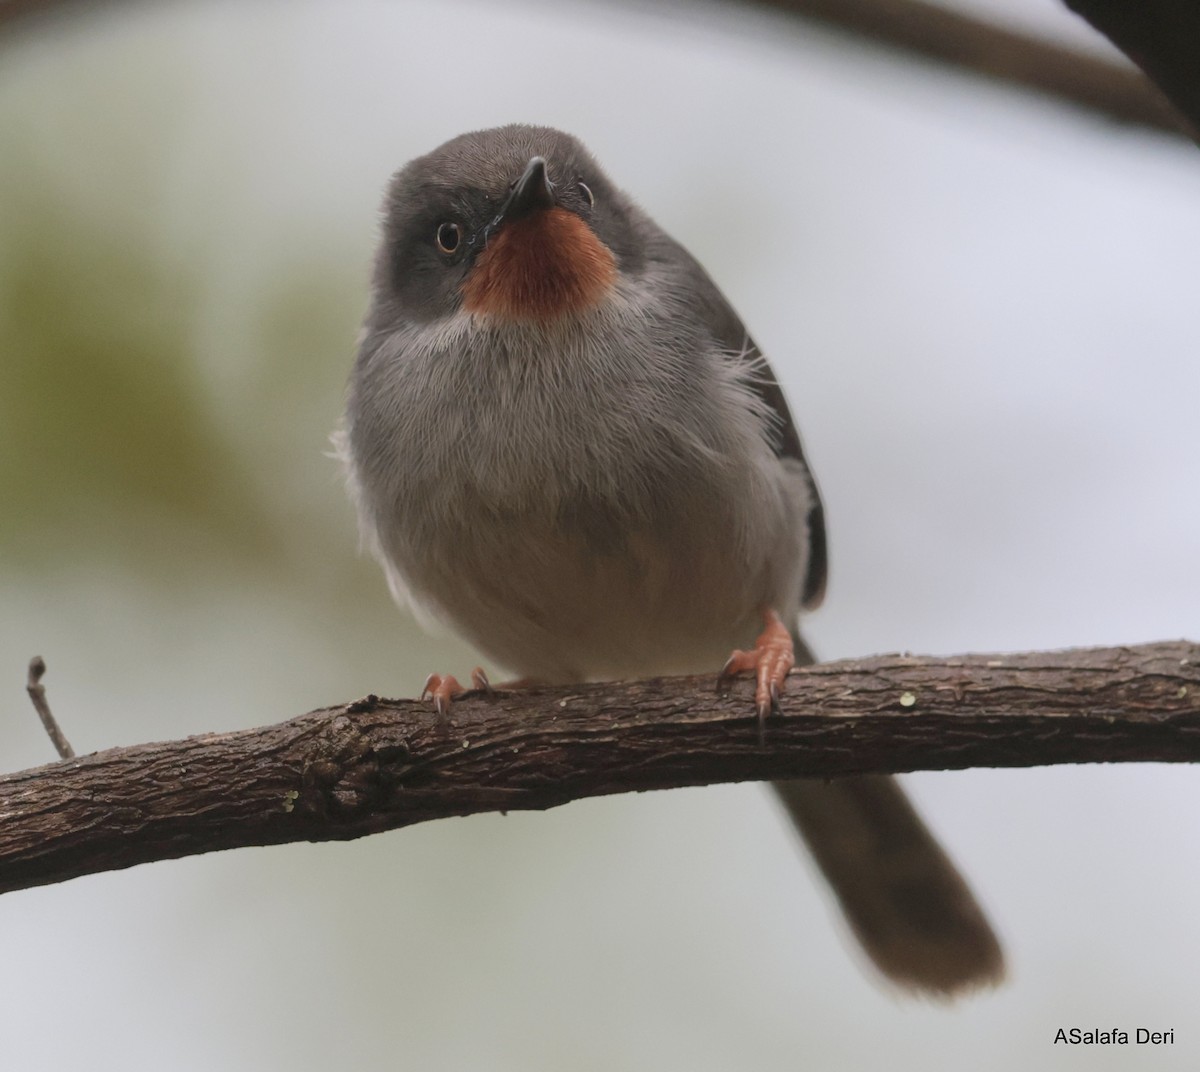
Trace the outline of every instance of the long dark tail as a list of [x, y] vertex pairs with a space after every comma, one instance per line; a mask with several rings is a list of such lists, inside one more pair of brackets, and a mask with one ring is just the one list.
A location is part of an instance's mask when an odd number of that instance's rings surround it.
[[[803, 780], [772, 783], [837, 897], [850, 926], [870, 958], [886, 977], [905, 987], [944, 996], [1000, 982], [1005, 972], [1000, 944], [964, 879], [921, 819], [894, 777], [873, 775], [846, 777], [826, 782]], [[797, 662], [813, 661], [802, 641], [797, 638]]]

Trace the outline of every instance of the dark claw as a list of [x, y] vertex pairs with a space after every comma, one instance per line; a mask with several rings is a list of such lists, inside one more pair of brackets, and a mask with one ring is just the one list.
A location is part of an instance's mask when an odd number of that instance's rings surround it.
[[730, 681], [732, 680], [732, 676], [729, 672], [736, 659], [736, 655], [731, 655], [718, 674], [716, 680], [716, 692], [719, 694], [726, 692]]
[[768, 705], [756, 704], [756, 711], [758, 738], [758, 742], [761, 746], [765, 744], [765, 724], [769, 709]]
[[780, 694], [777, 682], [772, 682], [770, 686], [770, 711], [772, 715], [777, 716], [781, 715]]
[[481, 691], [490, 698], [496, 697], [496, 691], [491, 684], [486, 672], [481, 668], [476, 668], [472, 673], [472, 684], [477, 690]]

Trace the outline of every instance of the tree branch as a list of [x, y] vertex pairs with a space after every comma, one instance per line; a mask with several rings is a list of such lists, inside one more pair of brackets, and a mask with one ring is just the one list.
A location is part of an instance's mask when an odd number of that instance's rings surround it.
[[0, 778], [0, 893], [152, 861], [244, 846], [353, 838], [437, 818], [489, 811], [543, 809], [588, 796], [741, 780], [1077, 762], [1190, 761], [1200, 760], [1200, 644], [1172, 642], [1133, 647], [938, 659], [895, 655], [817, 665], [792, 673], [781, 717], [768, 721], [765, 743], [760, 743], [747, 684], [720, 698], [710, 676], [528, 690], [462, 699], [442, 726], [425, 704], [369, 698], [264, 728], [109, 750]]
[[[972, 17], [948, 7], [919, 0], [754, 0], [758, 5], [813, 20], [881, 45], [910, 53], [988, 79], [1041, 93], [1118, 121], [1146, 126], [1164, 132], [1192, 137], [1194, 133], [1153, 84], [1137, 69]], [[1065, 0], [1070, 7], [1082, 6], [1085, 0]]]
[[1108, 37], [1148, 74], [1180, 111], [1192, 121], [1192, 138], [1200, 131], [1200, 5], [1193, 0], [1064, 0], [1066, 6], [1080, 15]]

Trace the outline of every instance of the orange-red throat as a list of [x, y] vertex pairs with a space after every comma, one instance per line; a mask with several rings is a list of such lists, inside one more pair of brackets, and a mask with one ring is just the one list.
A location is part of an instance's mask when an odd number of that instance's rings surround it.
[[600, 303], [616, 282], [615, 257], [581, 217], [559, 206], [549, 206], [504, 223], [476, 259], [462, 287], [465, 311], [510, 320], [546, 320], [583, 311]]

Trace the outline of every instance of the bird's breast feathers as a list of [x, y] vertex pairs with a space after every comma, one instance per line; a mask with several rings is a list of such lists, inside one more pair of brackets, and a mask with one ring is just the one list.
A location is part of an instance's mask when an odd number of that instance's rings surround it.
[[[499, 322], [465, 312], [439, 323], [365, 339], [354, 380], [356, 422], [347, 429], [351, 475], [366, 530], [396, 589], [520, 672], [562, 678], [647, 670], [632, 658], [632, 648], [643, 641], [663, 655], [664, 641], [638, 636], [637, 617], [649, 628], [676, 630], [681, 647], [715, 652], [726, 643], [731, 618], [744, 625], [796, 569], [797, 483], [770, 451], [765, 416], [736, 355], [722, 353], [700, 331], [688, 336], [617, 287], [612, 299], [578, 316], [546, 324]], [[561, 649], [546, 667], [514, 666], [512, 655], [547, 648], [548, 637]]]

